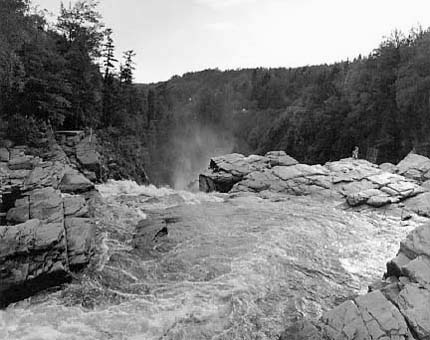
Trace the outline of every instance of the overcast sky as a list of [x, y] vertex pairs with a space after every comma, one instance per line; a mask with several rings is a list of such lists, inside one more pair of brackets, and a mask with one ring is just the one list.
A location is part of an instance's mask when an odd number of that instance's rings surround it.
[[[137, 82], [155, 82], [169, 79], [172, 75], [209, 68], [231, 69], [253, 67], [291, 67], [332, 62], [353, 58], [359, 54], [366, 55], [396, 28], [406, 31], [420, 23], [424, 28], [430, 26], [430, 0], [208, 0], [101, 0], [99, 9], [107, 26], [114, 30], [114, 38], [118, 51], [135, 50], [137, 66], [135, 77]], [[33, 0], [34, 3], [57, 14], [61, 0]]]

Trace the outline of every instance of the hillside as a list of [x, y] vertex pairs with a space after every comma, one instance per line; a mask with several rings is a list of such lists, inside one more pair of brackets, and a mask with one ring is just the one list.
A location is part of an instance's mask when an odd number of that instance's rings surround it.
[[115, 44], [112, 30], [105, 26], [94, 2], [80, 1], [70, 8], [62, 7], [55, 22], [49, 22], [42, 13], [30, 9], [30, 0], [9, 0], [0, 2], [0, 135], [18, 144], [31, 145], [41, 129], [66, 130], [83, 130], [92, 128], [100, 137], [106, 156], [112, 155], [119, 167], [118, 177], [163, 184], [184, 188], [189, 186], [196, 174], [205, 167], [211, 156], [232, 152], [263, 154], [271, 150], [283, 150], [301, 162], [316, 164], [349, 156], [355, 144], [360, 147], [360, 156], [377, 163], [398, 161], [413, 149], [425, 155], [429, 154], [430, 70], [430, 30], [418, 28], [405, 35], [396, 31], [369, 55], [329, 65], [308, 66], [299, 68], [247, 69], [225, 71], [207, 70], [173, 77], [167, 82], [143, 85], [133, 83], [135, 52], [124, 51], [122, 60], [115, 59]]
[[[229, 71], [209, 70], [174, 77], [167, 82], [139, 86], [146, 96], [149, 131], [156, 131], [155, 148], [151, 155], [150, 173], [156, 182], [173, 183], [177, 168], [185, 168], [182, 163], [184, 158], [192, 162], [186, 166], [196, 172], [202, 163], [207, 164], [209, 157], [208, 148], [213, 154], [231, 152], [263, 154], [271, 150], [284, 150], [301, 162], [320, 163], [349, 156], [354, 146], [359, 145], [361, 156], [378, 163], [397, 162], [413, 148], [423, 154], [428, 154], [429, 109], [428, 96], [430, 89], [430, 36], [429, 31], [418, 29], [405, 36], [397, 32], [383, 42], [369, 56], [330, 65], [309, 66], [300, 68], [254, 69], [233, 70]], [[196, 153], [207, 158], [203, 161], [193, 159]], [[160, 173], [155, 169], [167, 169]]]

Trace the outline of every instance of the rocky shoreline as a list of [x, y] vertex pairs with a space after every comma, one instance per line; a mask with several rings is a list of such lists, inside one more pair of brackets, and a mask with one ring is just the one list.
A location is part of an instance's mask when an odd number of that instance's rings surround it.
[[[345, 159], [320, 165], [311, 165], [301, 164], [281, 151], [268, 153], [264, 156], [246, 156], [234, 154], [213, 158], [207, 171], [200, 175], [199, 181], [201, 191], [217, 191], [241, 194], [256, 194], [263, 198], [272, 198], [277, 195], [310, 195], [326, 200], [339, 201], [341, 208], [358, 210], [364, 208], [379, 209], [383, 208], [384, 213], [399, 214], [402, 220], [410, 219], [412, 214], [429, 217], [430, 206], [429, 199], [430, 159], [416, 154], [410, 154], [397, 165], [389, 164], [375, 165], [363, 160]], [[281, 339], [418, 339], [430, 339], [430, 224], [424, 224], [412, 231], [401, 244], [397, 256], [387, 264], [387, 270], [382, 279], [369, 286], [369, 293], [346, 301], [335, 308], [323, 314], [319, 320], [301, 320], [290, 327], [281, 335]]]
[[[0, 252], [0, 308], [50, 287], [56, 287], [71, 281], [75, 274], [88, 265], [95, 250], [95, 223], [92, 217], [92, 199], [98, 195], [90, 178], [94, 181], [100, 180], [97, 174], [97, 154], [85, 165], [77, 155], [77, 145], [70, 143], [66, 154], [63, 147], [50, 140], [46, 147], [35, 150], [22, 146], [0, 147], [0, 191], [1, 195]], [[430, 159], [414, 154], [409, 155], [397, 165], [385, 164], [378, 166], [363, 160], [345, 159], [320, 165], [301, 164], [284, 152], [276, 151], [262, 156], [234, 154], [213, 158], [207, 171], [199, 176], [200, 190], [207, 192], [214, 191], [227, 192], [232, 196], [251, 195], [276, 200], [286, 196], [310, 196], [320, 200], [334, 202], [339, 209], [358, 211], [362, 209], [373, 209], [384, 214], [393, 214], [406, 221], [416, 215], [430, 217], [429, 191]], [[429, 339], [430, 335], [430, 243], [430, 225], [426, 224], [415, 229], [401, 244], [397, 256], [388, 263], [384, 278], [371, 285], [368, 294], [347, 300], [317, 320], [303, 319], [286, 329], [280, 339]], [[159, 225], [150, 219], [141, 225], [145, 232], [141, 238], [151, 231], [150, 241], [159, 233]], [[145, 239], [139, 239], [138, 243], [145, 243]], [[80, 143], [84, 138], [74, 138]]]
[[0, 299], [0, 307], [4, 307], [11, 303], [30, 296], [46, 288], [57, 286], [70, 281], [74, 274], [88, 264], [92, 253], [95, 228], [89, 209], [88, 199], [94, 193], [94, 184], [79, 171], [52, 137], [45, 141], [44, 147], [34, 149], [24, 146], [14, 146], [6, 142], [0, 149]]

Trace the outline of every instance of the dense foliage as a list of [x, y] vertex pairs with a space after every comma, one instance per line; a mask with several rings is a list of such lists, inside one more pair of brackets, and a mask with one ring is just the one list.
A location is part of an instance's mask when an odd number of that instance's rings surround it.
[[[231, 151], [262, 154], [271, 150], [283, 150], [302, 162], [321, 163], [349, 156], [355, 145], [360, 146], [360, 156], [378, 162], [397, 162], [411, 150], [430, 155], [430, 30], [413, 29], [407, 36], [396, 31], [368, 56], [334, 64], [295, 68], [261, 69], [249, 69], [223, 72], [214, 70], [186, 74], [154, 87], [155, 94], [149, 93], [148, 99], [156, 103], [153, 111], [158, 119], [158, 126], [174, 129], [166, 135], [187, 135], [189, 126], [198, 126], [207, 130], [222, 132], [224, 137], [228, 135], [233, 141]], [[170, 149], [161, 153], [165, 164], [175, 164], [177, 158], [182, 159], [187, 150]]]
[[[112, 157], [122, 153], [125, 146], [136, 154], [122, 157], [134, 159], [145, 153], [136, 155], [148, 143], [141, 135], [147, 125], [144, 113], [144, 96], [139, 94], [132, 83], [134, 66], [134, 51], [125, 51], [123, 62], [119, 65], [116, 59], [112, 30], [105, 27], [97, 10], [97, 2], [90, 0], [77, 1], [73, 6], [62, 5], [57, 20], [53, 23], [48, 22], [42, 13], [30, 8], [30, 0], [0, 0], [0, 133], [17, 143], [25, 143], [30, 144], [37, 141], [37, 130], [48, 127], [54, 130], [77, 130], [88, 128], [102, 130], [100, 134], [107, 139], [113, 140], [109, 149]], [[140, 180], [145, 180], [144, 169], [137, 177], [133, 171], [133, 176]], [[132, 143], [128, 143], [131, 134], [138, 137]]]
[[110, 155], [122, 157], [122, 166], [127, 168], [127, 162], [134, 162], [130, 175], [144, 180], [144, 165], [154, 182], [185, 186], [205, 164], [209, 155], [234, 151], [245, 153], [264, 153], [270, 150], [283, 150], [302, 162], [319, 163], [350, 155], [354, 145], [360, 146], [360, 155], [381, 162], [396, 162], [413, 148], [424, 154], [429, 154], [430, 135], [430, 31], [418, 28], [405, 35], [395, 32], [368, 56], [334, 64], [285, 69], [247, 69], [231, 71], [208, 70], [174, 77], [166, 82], [147, 85], [133, 85], [134, 51], [124, 51], [122, 64], [117, 60], [112, 30], [105, 27], [97, 10], [97, 3], [91, 0], [80, 0], [73, 6], [62, 6], [56, 22], [49, 24], [42, 14], [30, 9], [30, 0], [0, 0], [0, 132], [19, 143], [30, 143], [38, 126], [60, 129], [97, 129]]

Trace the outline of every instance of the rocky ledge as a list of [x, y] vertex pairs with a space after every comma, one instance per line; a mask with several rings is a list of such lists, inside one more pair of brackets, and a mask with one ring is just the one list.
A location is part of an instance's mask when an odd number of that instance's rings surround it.
[[4, 307], [11, 303], [27, 297], [43, 289], [61, 284], [70, 280], [73, 272], [82, 268], [88, 263], [91, 255], [95, 229], [92, 221], [85, 196], [94, 189], [93, 183], [73, 167], [61, 148], [51, 140], [49, 148], [36, 155], [26, 146], [0, 147], [0, 307]]
[[[362, 206], [394, 208], [399, 208], [405, 220], [413, 212], [430, 218], [430, 159], [416, 154], [410, 154], [397, 165], [387, 163], [377, 166], [364, 160], [346, 159], [321, 165], [311, 165], [301, 164], [281, 151], [267, 153], [265, 156], [246, 156], [234, 154], [213, 158], [207, 171], [200, 175], [200, 190], [205, 191], [217, 191], [235, 193], [253, 193], [265, 197], [271, 197], [275, 194], [306, 195], [343, 202], [343, 207], [350, 209], [358, 209]], [[302, 320], [289, 327], [280, 337], [285, 340], [304, 339], [356, 340], [363, 339], [413, 339], [426, 340], [430, 339], [430, 224], [425, 224], [412, 231], [401, 244], [397, 256], [387, 264], [387, 270], [383, 278], [369, 287], [369, 293], [346, 301], [332, 310], [325, 312], [319, 320]]]
[[363, 205], [374, 207], [380, 207], [394, 204], [424, 216], [430, 216], [430, 196], [426, 183], [421, 182], [428, 175], [430, 179], [430, 159], [418, 155], [410, 154], [397, 166], [387, 163], [380, 167], [365, 160], [345, 159], [320, 165], [314, 165], [300, 164], [294, 159], [282, 151], [274, 151], [262, 156], [253, 155], [246, 157], [240, 154], [232, 154], [211, 159], [209, 169], [200, 175], [199, 180], [200, 190], [206, 192], [214, 191], [235, 193], [244, 192], [256, 193], [262, 196], [273, 194], [308, 195], [345, 202], [349, 207], [357, 207]]
[[319, 320], [302, 320], [290, 327], [282, 334], [281, 339], [289, 340], [300, 339], [334, 339], [413, 339], [426, 340], [430, 338], [430, 224], [425, 224], [412, 231], [401, 244], [399, 252], [395, 259], [388, 263], [385, 278], [370, 286], [368, 294], [346, 301], [332, 310], [324, 313]]

